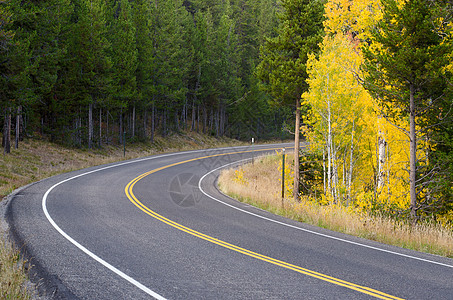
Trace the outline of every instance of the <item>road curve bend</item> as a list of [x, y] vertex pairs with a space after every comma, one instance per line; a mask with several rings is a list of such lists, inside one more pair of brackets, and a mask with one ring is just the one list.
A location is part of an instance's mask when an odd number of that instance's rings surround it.
[[53, 299], [314, 299], [453, 299], [453, 260], [390, 246], [330, 231], [283, 218], [228, 198], [216, 189], [216, 179], [221, 169], [291, 145], [278, 144], [181, 152], [154, 156], [91, 168], [52, 177], [33, 184], [15, 193], [6, 213], [12, 236], [30, 260], [32, 281], [38, 284], [42, 296]]

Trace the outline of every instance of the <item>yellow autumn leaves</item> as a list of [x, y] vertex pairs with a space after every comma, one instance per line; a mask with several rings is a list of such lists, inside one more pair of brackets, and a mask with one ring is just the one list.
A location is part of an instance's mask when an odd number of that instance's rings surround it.
[[380, 114], [377, 104], [361, 84], [362, 76], [360, 67], [363, 60], [359, 44], [366, 39], [371, 29], [381, 16], [378, 0], [329, 0], [325, 7], [325, 23], [326, 35], [322, 43], [319, 57], [311, 56], [307, 65], [309, 76], [308, 83], [311, 89], [302, 95], [302, 105], [309, 108], [309, 113], [303, 121], [302, 129], [310, 143], [310, 151], [323, 157], [323, 169], [324, 173], [323, 184], [325, 198], [318, 201], [352, 206], [362, 211], [367, 211], [375, 209], [384, 210], [391, 213], [408, 209], [409, 203], [407, 172], [409, 157], [408, 138], [398, 127], [408, 129], [408, 121], [399, 119], [397, 126], [392, 125]]

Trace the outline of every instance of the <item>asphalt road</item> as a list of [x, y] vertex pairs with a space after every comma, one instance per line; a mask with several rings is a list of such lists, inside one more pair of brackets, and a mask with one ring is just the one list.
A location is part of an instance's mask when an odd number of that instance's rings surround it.
[[53, 177], [31, 185], [17, 192], [9, 204], [6, 216], [11, 228], [11, 234], [31, 261], [32, 281], [39, 285], [41, 295], [54, 299], [219, 299], [453, 299], [453, 260], [394, 247], [337, 233], [285, 219], [228, 198], [217, 190], [215, 183], [220, 167], [255, 157], [265, 152], [273, 152], [282, 145], [259, 146], [195, 151], [156, 156], [77, 171]]

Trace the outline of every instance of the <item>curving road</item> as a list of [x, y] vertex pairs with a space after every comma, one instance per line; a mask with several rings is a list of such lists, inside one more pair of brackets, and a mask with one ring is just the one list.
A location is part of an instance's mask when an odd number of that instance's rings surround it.
[[265, 145], [259, 146], [203, 150], [161, 155], [88, 169], [52, 177], [29, 186], [16, 193], [7, 210], [7, 218], [13, 237], [31, 259], [32, 269], [32, 281], [39, 284], [41, 294], [52, 299], [207, 299], [453, 299], [453, 260], [394, 247], [337, 233], [288, 220], [235, 201], [221, 194], [214, 185], [221, 166], [236, 164], [266, 152], [272, 152], [286, 145]]

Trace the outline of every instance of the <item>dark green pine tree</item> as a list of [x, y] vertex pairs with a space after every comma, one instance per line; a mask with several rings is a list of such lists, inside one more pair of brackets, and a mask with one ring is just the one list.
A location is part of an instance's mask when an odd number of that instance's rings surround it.
[[215, 116], [216, 137], [225, 135], [226, 117], [226, 107], [228, 106], [243, 94], [241, 80], [239, 76], [239, 72], [241, 68], [240, 52], [238, 50], [238, 36], [235, 32], [235, 21], [232, 14], [233, 12], [229, 1], [226, 1], [218, 26], [215, 32], [215, 38], [213, 55], [214, 69], [217, 77], [213, 83], [216, 87], [217, 109]]
[[[20, 121], [20, 112], [23, 106], [31, 106], [35, 98], [35, 94], [30, 77], [36, 67], [36, 63], [34, 63], [31, 47], [32, 42], [36, 35], [35, 30], [35, 25], [37, 18], [37, 7], [32, 3], [15, 0], [10, 0], [0, 4], [1, 21], [0, 31], [0, 107], [4, 120], [2, 145], [5, 153], [9, 153], [11, 146], [11, 132], [13, 117], [16, 116], [17, 121]], [[19, 127], [16, 122], [16, 147], [18, 147]]]
[[[158, 108], [161, 113], [161, 129], [164, 136], [168, 133], [169, 123], [173, 123], [176, 130], [180, 128], [178, 113], [183, 109], [188, 89], [189, 67], [192, 60], [192, 53], [187, 35], [188, 31], [186, 27], [193, 26], [192, 18], [183, 5], [183, 1], [179, 0], [156, 2], [155, 11], [155, 17], [153, 33], [154, 55], [156, 60], [155, 65], [154, 78], [156, 90], [156, 99]], [[168, 122], [173, 118], [174, 122]]]
[[[271, 94], [273, 98], [273, 102], [278, 105], [295, 107], [296, 114], [295, 131], [295, 153], [299, 153], [299, 127], [301, 109], [300, 100], [302, 93], [308, 89], [306, 64], [309, 53], [316, 53], [319, 49], [319, 44], [322, 40], [323, 32], [323, 26], [324, 0], [282, 0], [283, 11], [280, 15], [280, 25], [278, 29], [276, 37], [267, 39], [265, 44], [261, 49], [261, 61], [257, 68], [257, 75], [263, 81], [265, 90]], [[294, 181], [294, 199], [298, 199], [299, 195], [298, 189], [299, 185], [299, 172], [295, 172]], [[295, 170], [299, 170], [299, 160], [295, 158]]]
[[[146, 0], [137, 0], [132, 3], [133, 6], [132, 10], [134, 25], [136, 32], [137, 64], [136, 73], [135, 71], [137, 89], [136, 100], [137, 100], [136, 105], [143, 109], [144, 113], [143, 120], [143, 135], [147, 138], [148, 116], [148, 112], [151, 107], [151, 113], [152, 123], [154, 117], [152, 109], [154, 89], [152, 73], [155, 61], [153, 54], [153, 44], [151, 32], [153, 16], [152, 3]], [[153, 131], [150, 135], [153, 136]]]
[[[409, 131], [400, 128], [408, 135], [410, 142], [409, 182], [410, 186], [410, 214], [413, 221], [417, 220], [417, 211], [423, 211], [428, 212], [439, 205], [441, 194], [436, 194], [437, 176], [441, 161], [429, 160], [431, 148], [420, 149], [421, 140], [437, 147], [434, 138], [442, 138], [438, 133], [438, 126], [451, 127], [451, 115], [447, 112], [451, 111], [451, 99], [446, 93], [449, 80], [452, 76], [445, 68], [451, 63], [449, 58], [453, 49], [450, 19], [452, 10], [442, 1], [410, 0], [401, 5], [396, 0], [382, 0], [383, 18], [377, 25], [372, 35], [370, 43], [364, 47], [363, 51], [365, 59], [364, 68], [366, 75], [365, 86], [378, 101], [381, 107], [381, 114], [391, 121], [395, 119], [402, 118], [409, 120]], [[417, 159], [417, 151], [424, 151], [427, 155], [427, 160], [423, 162]], [[449, 149], [448, 143], [442, 143]], [[374, 46], [379, 45], [379, 50]]]
[[[204, 13], [200, 11], [196, 12], [191, 10], [193, 25], [189, 31], [188, 38], [192, 59], [188, 71], [188, 105], [191, 109], [191, 116], [190, 129], [199, 131], [200, 127], [200, 107], [202, 108], [202, 112], [205, 111], [204, 98], [202, 91], [203, 84], [201, 80], [202, 74], [206, 72], [207, 58], [207, 42], [206, 38], [207, 30], [206, 19]], [[203, 123], [203, 131], [205, 132], [206, 128], [206, 124]]]
[[2, 146], [4, 149], [4, 153], [10, 153], [11, 146], [10, 129], [10, 107], [12, 104], [10, 100], [10, 87], [11, 83], [8, 79], [13, 71], [11, 65], [11, 59], [9, 54], [13, 46], [13, 41], [15, 33], [11, 28], [10, 25], [13, 21], [13, 14], [9, 5], [11, 1], [6, 1], [0, 4], [0, 112], [3, 116], [4, 122], [2, 136]]
[[36, 36], [31, 40], [32, 60], [35, 67], [31, 75], [32, 82], [37, 101], [34, 109], [40, 113], [46, 121], [46, 130], [50, 135], [52, 141], [57, 141], [64, 142], [64, 132], [61, 130], [70, 123], [70, 113], [68, 113], [64, 99], [66, 96], [62, 88], [65, 83], [63, 78], [67, 67], [67, 51], [69, 44], [69, 37], [71, 30], [70, 18], [73, 12], [73, 6], [69, 0], [49, 0], [40, 2], [37, 7], [37, 15], [35, 25]]
[[98, 0], [77, 0], [75, 7], [76, 15], [73, 17], [76, 19], [71, 36], [72, 36], [69, 54], [70, 61], [68, 62], [69, 68], [66, 83], [66, 87], [68, 88], [67, 107], [74, 107], [74, 111], [88, 112], [88, 127], [86, 133], [86, 138], [82, 140], [81, 125], [81, 120], [82, 116], [80, 114], [74, 119], [75, 133], [73, 137], [75, 144], [82, 145], [82, 141], [86, 140], [86, 144], [90, 149], [93, 145], [94, 130], [93, 119], [93, 111], [95, 103], [104, 98], [108, 91], [111, 62], [107, 52], [109, 45], [107, 38], [105, 6], [104, 1]]
[[[111, 76], [111, 91], [115, 106], [121, 109], [120, 118], [120, 141], [122, 141], [122, 133], [126, 130], [124, 125], [123, 110], [127, 108], [135, 109], [137, 93], [136, 71], [137, 69], [137, 56], [136, 31], [133, 20], [131, 7], [128, 0], [115, 0], [109, 9], [109, 32], [108, 36], [111, 44], [110, 53], [112, 63]], [[134, 117], [130, 125], [129, 135], [135, 135], [135, 122]]]

